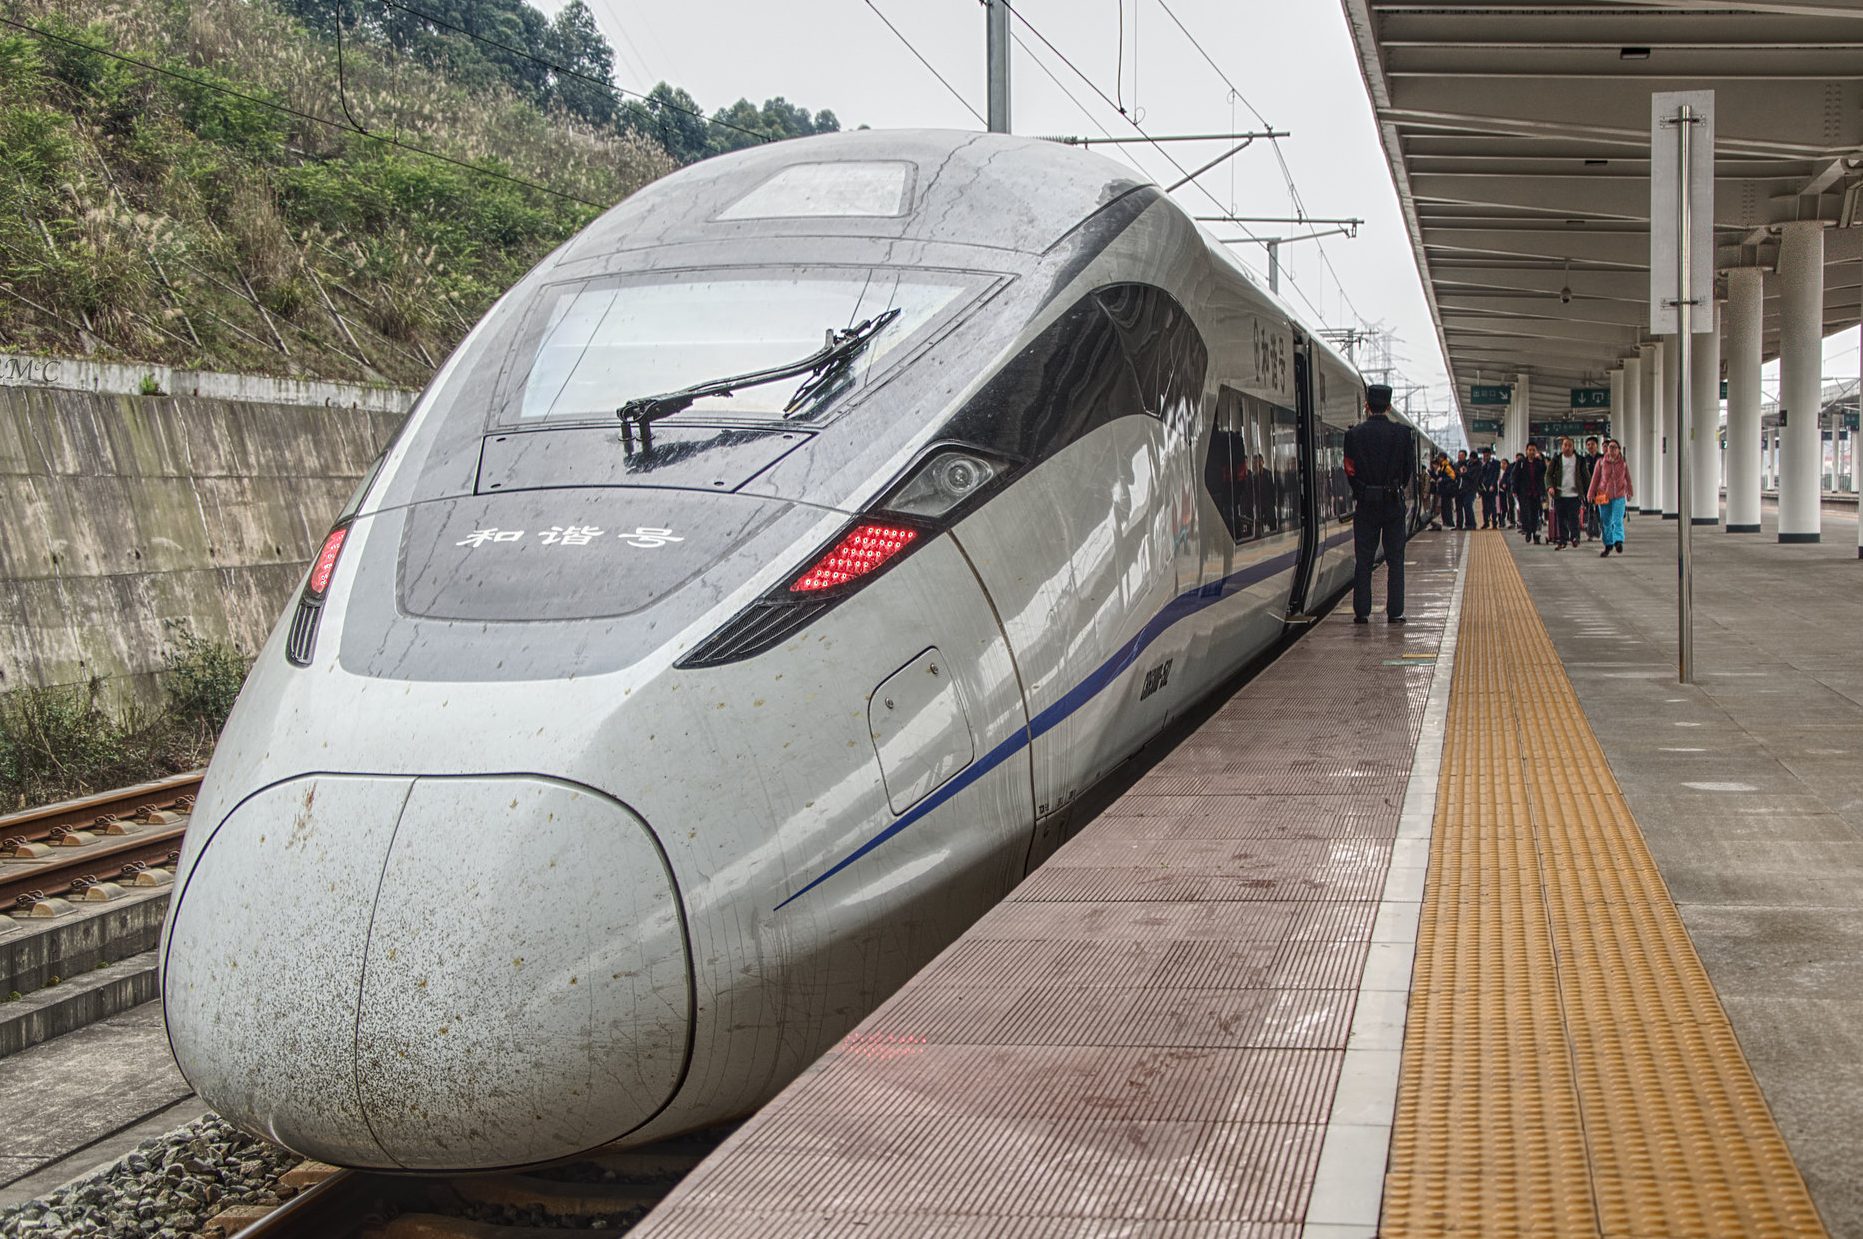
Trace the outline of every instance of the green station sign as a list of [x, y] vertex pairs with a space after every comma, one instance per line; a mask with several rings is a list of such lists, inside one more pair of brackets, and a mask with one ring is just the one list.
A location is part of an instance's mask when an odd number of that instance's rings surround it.
[[1606, 388], [1572, 388], [1570, 394], [1570, 409], [1607, 409], [1611, 407], [1610, 390]]
[[1593, 418], [1589, 419], [1571, 419], [1559, 421], [1535, 422], [1530, 428], [1532, 438], [1561, 437], [1569, 436], [1579, 439], [1589, 435], [1605, 436], [1609, 431], [1608, 419]]
[[1470, 404], [1476, 406], [1505, 406], [1511, 403], [1512, 397], [1511, 385], [1501, 384], [1473, 384], [1470, 388]]
[[1475, 435], [1490, 434], [1499, 434], [1502, 429], [1502, 419], [1488, 418], [1470, 418], [1470, 432]]

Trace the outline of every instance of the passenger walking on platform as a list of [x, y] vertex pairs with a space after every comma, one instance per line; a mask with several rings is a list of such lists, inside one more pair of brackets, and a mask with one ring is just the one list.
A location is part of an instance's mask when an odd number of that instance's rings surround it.
[[1604, 546], [1601, 556], [1608, 556], [1614, 549], [1621, 556], [1624, 544], [1624, 514], [1627, 501], [1634, 497], [1634, 487], [1620, 443], [1610, 438], [1605, 445], [1605, 452], [1593, 472], [1588, 497], [1598, 509]]
[[1525, 454], [1516, 462], [1514, 473], [1514, 493], [1517, 499], [1519, 528], [1524, 540], [1537, 544], [1541, 543], [1540, 520], [1547, 489], [1547, 463], [1541, 454], [1537, 443], [1528, 442]]
[[1506, 459], [1503, 455], [1500, 494], [1501, 513], [1503, 526], [1510, 528], [1515, 525], [1516, 502], [1513, 490], [1513, 480], [1515, 472], [1515, 461]]
[[1404, 622], [1404, 563], [1406, 532], [1405, 495], [1415, 470], [1416, 450], [1410, 429], [1390, 420], [1391, 387], [1380, 384], [1366, 388], [1366, 418], [1346, 433], [1343, 450], [1345, 470], [1356, 502], [1353, 519], [1356, 557], [1353, 602], [1355, 624], [1368, 623], [1372, 607], [1371, 572], [1381, 542], [1387, 567], [1387, 621], [1396, 625]]
[[1547, 473], [1548, 488], [1553, 502], [1553, 535], [1555, 550], [1578, 546], [1581, 535], [1581, 511], [1585, 492], [1580, 488], [1584, 484], [1582, 459], [1570, 437], [1561, 437], [1559, 453], [1551, 459]]
[[1597, 505], [1589, 500], [1590, 484], [1596, 467], [1601, 460], [1600, 441], [1597, 436], [1588, 436], [1585, 441], [1585, 450], [1581, 457], [1580, 494], [1586, 496], [1583, 511], [1585, 531], [1589, 540], [1598, 540], [1600, 536], [1600, 518]]
[[1500, 528], [1502, 507], [1500, 492], [1505, 469], [1502, 463], [1494, 457], [1492, 445], [1480, 448], [1480, 463], [1478, 467], [1478, 475], [1482, 506], [1482, 529]]

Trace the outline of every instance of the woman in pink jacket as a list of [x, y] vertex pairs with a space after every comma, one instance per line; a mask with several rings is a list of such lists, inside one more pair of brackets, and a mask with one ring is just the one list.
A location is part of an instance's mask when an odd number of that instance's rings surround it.
[[1624, 540], [1624, 517], [1626, 500], [1633, 497], [1633, 486], [1620, 443], [1614, 438], [1606, 441], [1606, 452], [1594, 470], [1587, 499], [1599, 507], [1604, 547], [1600, 556], [1608, 556], [1614, 548], [1618, 554], [1622, 555]]

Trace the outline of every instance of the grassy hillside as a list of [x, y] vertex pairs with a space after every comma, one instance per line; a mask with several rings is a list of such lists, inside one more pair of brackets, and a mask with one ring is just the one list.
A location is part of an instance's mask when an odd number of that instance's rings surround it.
[[[218, 369], [418, 385], [497, 294], [596, 213], [674, 166], [658, 143], [542, 110], [496, 82], [468, 91], [432, 69], [361, 44], [345, 49], [346, 92], [339, 96], [334, 43], [310, 33], [266, 0], [6, 0], [0, 26], [0, 349], [145, 360]], [[414, 153], [409, 146], [437, 151], [471, 168]]]

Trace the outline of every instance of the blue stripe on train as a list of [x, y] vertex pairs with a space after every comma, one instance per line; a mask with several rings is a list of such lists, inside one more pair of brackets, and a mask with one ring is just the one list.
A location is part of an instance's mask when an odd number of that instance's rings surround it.
[[[1294, 566], [1299, 556], [1296, 550], [1265, 561], [1177, 596], [1093, 672], [1034, 718], [1029, 727], [1010, 736], [894, 821], [890, 825], [778, 905], [777, 910], [801, 897], [929, 814], [1080, 709], [1130, 668], [1149, 645], [1175, 624], [1231, 594], [1254, 585]], [[1322, 547], [1330, 548], [1352, 540], [1354, 531], [1349, 527], [1323, 540]]]

